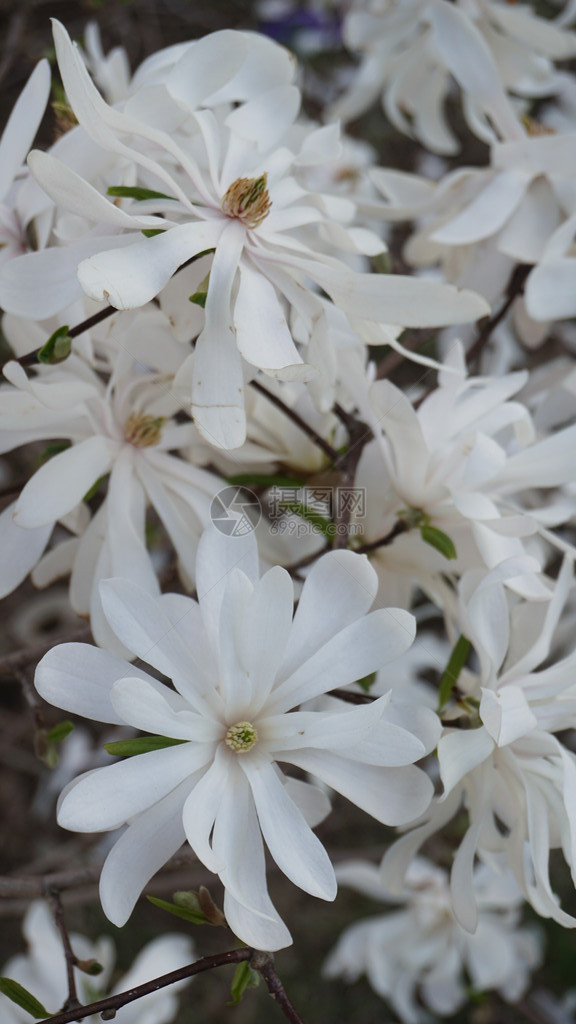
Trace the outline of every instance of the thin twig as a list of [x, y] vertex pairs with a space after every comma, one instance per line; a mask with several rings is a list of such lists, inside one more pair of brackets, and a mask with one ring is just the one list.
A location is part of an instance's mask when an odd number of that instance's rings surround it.
[[330, 459], [333, 463], [338, 461], [339, 457], [338, 451], [334, 448], [303, 419], [296, 411], [291, 408], [280, 398], [271, 392], [256, 380], [252, 380], [250, 385], [278, 408], [310, 438], [316, 446], [320, 448]]
[[40, 1024], [69, 1024], [73, 1021], [78, 1021], [95, 1014], [118, 1009], [145, 996], [204, 972], [222, 966], [249, 961], [253, 954], [253, 950], [246, 947], [204, 957], [193, 963], [121, 993], [115, 994], [75, 1009], [65, 1011], [44, 1019]]
[[386, 535], [371, 542], [368, 542], [354, 549], [356, 552], [361, 554], [370, 552], [391, 544], [396, 537], [408, 531], [408, 525], [402, 520], [398, 520], [393, 529]]
[[75, 1009], [81, 1006], [77, 993], [74, 969], [78, 962], [77, 958], [72, 949], [69, 933], [67, 928], [59, 892], [53, 887], [46, 887], [46, 896], [50, 904], [56, 926], [60, 934], [66, 963], [66, 970], [68, 990], [68, 997], [63, 1006], [63, 1011]]
[[355, 705], [361, 705], [371, 703], [376, 699], [376, 697], [367, 693], [360, 693], [353, 691], [348, 691], [344, 689], [337, 688], [328, 692], [328, 695]]
[[514, 269], [509, 280], [506, 292], [506, 297], [500, 309], [488, 319], [480, 330], [475, 341], [466, 354], [467, 364], [471, 366], [476, 361], [490, 339], [493, 332], [507, 314], [516, 298], [523, 293], [525, 284], [532, 267], [528, 265], [518, 264]]
[[71, 633], [59, 637], [55, 637], [50, 640], [41, 644], [0, 657], [0, 677], [19, 677], [19, 673], [28, 666], [39, 660], [51, 649], [58, 644], [73, 642], [81, 642], [90, 640], [92, 635], [89, 626], [85, 625]]
[[303, 1024], [302, 1019], [289, 999], [274, 966], [274, 959], [271, 953], [255, 951], [250, 959], [250, 966], [260, 974], [266, 984], [270, 995], [277, 1003], [284, 1015], [291, 1024]]
[[346, 490], [352, 490], [355, 481], [358, 464], [364, 448], [371, 436], [371, 431], [362, 421], [355, 419], [337, 405], [338, 413], [346, 424], [349, 434], [349, 444], [345, 453], [339, 457], [337, 464], [341, 477], [337, 493], [337, 505], [334, 520], [336, 527], [333, 544], [333, 549], [342, 549], [348, 546], [353, 505], [350, 494], [348, 500], [344, 500]]

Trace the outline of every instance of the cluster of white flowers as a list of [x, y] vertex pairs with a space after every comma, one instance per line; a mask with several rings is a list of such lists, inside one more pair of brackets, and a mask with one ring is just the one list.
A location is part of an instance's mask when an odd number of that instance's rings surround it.
[[[49, 148], [30, 150], [51, 90], [48, 63], [42, 60], [25, 86], [0, 141], [0, 302], [3, 337], [10, 351], [0, 385], [0, 454], [6, 455], [8, 501], [0, 512], [0, 597], [6, 598], [28, 578], [41, 589], [69, 576], [69, 608], [89, 620], [95, 644], [65, 643], [48, 650], [36, 669], [36, 690], [50, 705], [133, 734], [132, 756], [86, 772], [64, 787], [56, 817], [63, 828], [90, 833], [122, 829], [101, 870], [100, 898], [109, 921], [124, 926], [148, 882], [185, 842], [224, 886], [224, 915], [235, 936], [256, 950], [277, 951], [293, 940], [267, 893], [266, 851], [288, 880], [314, 896], [333, 901], [338, 881], [405, 908], [350, 928], [327, 962], [326, 973], [352, 980], [364, 973], [406, 1024], [427, 1020], [418, 999], [437, 1015], [454, 1013], [466, 1000], [466, 982], [517, 1001], [541, 958], [540, 938], [520, 926], [521, 903], [571, 929], [576, 919], [559, 906], [549, 854], [560, 850], [576, 885], [576, 706], [573, 569], [576, 508], [576, 374], [570, 318], [576, 314], [576, 84], [563, 63], [576, 55], [575, 2], [546, 21], [530, 6], [491, 0], [356, 0], [345, 19], [344, 40], [363, 62], [321, 124], [303, 116], [295, 59], [279, 45], [253, 32], [225, 30], [154, 53], [132, 75], [123, 49], [104, 55], [96, 26], [89, 26], [82, 50], [55, 21], [54, 45], [67, 103], [59, 107], [59, 136]], [[468, 128], [490, 147], [486, 167], [443, 165], [438, 180], [376, 164], [373, 148], [343, 136], [336, 118], [355, 119], [380, 95], [391, 123], [444, 157], [460, 151], [445, 105], [457, 83]], [[403, 835], [383, 849], [381, 866], [360, 861], [335, 867], [314, 829], [330, 812], [332, 791]], [[54, 1005], [63, 999], [63, 975], [50, 967], [57, 935], [38, 904], [25, 919], [31, 954], [8, 965], [5, 972]], [[395, 222], [416, 220], [402, 256], [418, 275], [392, 274]], [[453, 859], [448, 872], [418, 858], [420, 846], [441, 832]], [[409, 390], [387, 379], [392, 363], [407, 360], [421, 377]], [[434, 350], [414, 351], [417, 328], [441, 329]], [[138, 1020], [167, 1021], [175, 1010], [168, 996]], [[552, 324], [563, 353], [546, 363]], [[541, 366], [530, 370], [530, 351], [538, 345]], [[1, 1004], [0, 1020], [21, 1020]]]

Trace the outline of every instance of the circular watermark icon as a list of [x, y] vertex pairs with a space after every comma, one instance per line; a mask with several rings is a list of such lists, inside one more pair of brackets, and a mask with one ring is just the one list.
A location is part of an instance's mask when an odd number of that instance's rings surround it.
[[261, 506], [258, 497], [251, 491], [244, 487], [228, 486], [216, 494], [211, 502], [210, 516], [214, 525], [219, 531], [228, 536], [241, 537], [253, 531], [259, 523], [261, 516]]

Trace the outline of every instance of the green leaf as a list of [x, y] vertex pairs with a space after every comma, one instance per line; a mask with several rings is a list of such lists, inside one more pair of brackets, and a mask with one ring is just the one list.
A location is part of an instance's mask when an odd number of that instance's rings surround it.
[[310, 523], [323, 535], [329, 538], [333, 538], [335, 528], [332, 522], [302, 503], [279, 502], [279, 506], [289, 511]]
[[155, 736], [151, 735], [136, 738], [110, 742], [103, 745], [108, 754], [115, 756], [133, 756], [168, 747], [184, 743], [189, 741], [181, 739], [177, 739], [161, 736]]
[[65, 450], [67, 450], [71, 445], [70, 441], [58, 441], [48, 444], [42, 451], [39, 458], [40, 465], [42, 465], [51, 458]]
[[194, 304], [195, 304], [204, 309], [205, 307], [207, 296], [207, 291], [196, 291], [193, 295], [189, 296], [189, 301]]
[[30, 992], [17, 982], [7, 977], [0, 977], [0, 991], [5, 995], [13, 1002], [32, 1015], [34, 1018], [39, 1019], [50, 1017], [51, 1015], [42, 1004], [39, 1000], [34, 997]]
[[451, 653], [447, 666], [440, 680], [438, 698], [438, 714], [442, 711], [450, 699], [452, 693], [467, 659], [470, 648], [470, 641], [462, 634], [457, 641]]
[[163, 193], [139, 187], [117, 186], [110, 186], [107, 190], [107, 194], [112, 197], [131, 198], [141, 201], [152, 199], [163, 199], [174, 200], [174, 197]]
[[305, 485], [305, 479], [286, 476], [278, 474], [241, 473], [234, 475], [225, 477], [227, 483], [240, 486], [279, 487], [299, 487]]
[[98, 491], [101, 486], [106, 479], [106, 475], [103, 475], [96, 480], [86, 493], [83, 498], [83, 502], [89, 502], [95, 495]]
[[75, 966], [81, 971], [90, 976], [98, 976], [104, 971], [104, 966], [94, 959], [89, 959], [87, 960], [77, 960]]
[[38, 362], [51, 365], [59, 363], [63, 361], [70, 355], [72, 343], [72, 340], [69, 335], [69, 325], [64, 325], [55, 331], [40, 349], [37, 356]]
[[231, 989], [232, 1000], [227, 1003], [227, 1005], [236, 1005], [241, 1002], [244, 992], [249, 988], [256, 988], [260, 980], [258, 973], [251, 967], [247, 961], [243, 961], [237, 965], [232, 982]]
[[450, 537], [442, 531], [433, 526], [425, 524], [420, 527], [420, 533], [423, 540], [441, 553], [446, 559], [455, 559], [457, 555], [456, 549], [454, 544]]
[[155, 906], [179, 918], [194, 924], [201, 925], [209, 923], [202, 911], [196, 911], [180, 905], [154, 897], [147, 895], [147, 900]]
[[164, 233], [166, 229], [142, 229], [141, 232], [145, 237], [151, 238], [162, 233]]
[[373, 257], [373, 264], [375, 272], [381, 274], [390, 274], [392, 271], [392, 264], [389, 252], [382, 252]]
[[371, 688], [375, 681], [377, 673], [373, 672], [368, 675], [356, 681], [358, 686], [359, 685], [365, 693], [369, 693]]
[[46, 734], [46, 739], [49, 744], [58, 744], [64, 740], [75, 728], [74, 723], [69, 720], [65, 720], [57, 724]]

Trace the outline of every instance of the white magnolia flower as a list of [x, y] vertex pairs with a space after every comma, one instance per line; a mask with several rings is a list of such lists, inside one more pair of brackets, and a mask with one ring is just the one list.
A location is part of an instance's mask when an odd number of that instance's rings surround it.
[[[170, 933], [153, 940], [142, 949], [129, 969], [110, 990], [110, 982], [114, 966], [115, 952], [112, 940], [107, 936], [93, 942], [73, 932], [70, 937], [74, 954], [82, 961], [96, 960], [104, 969], [100, 975], [93, 977], [74, 967], [74, 974], [79, 1000], [85, 1004], [107, 995], [125, 991], [192, 962], [195, 958], [191, 940], [183, 935]], [[24, 918], [22, 929], [28, 944], [28, 953], [15, 955], [2, 968], [2, 975], [18, 982], [30, 992], [53, 1014], [59, 1012], [68, 998], [66, 963], [60, 935], [47, 904], [41, 901], [32, 903]], [[177, 993], [188, 982], [184, 981], [150, 994], [119, 1009], [116, 1016], [124, 1024], [165, 1024], [174, 1019], [178, 1009]], [[0, 994], [0, 1024], [27, 1024], [30, 1020], [30, 1014]], [[101, 1017], [97, 1015], [83, 1018], [91, 1024], [97, 1024]]]
[[414, 619], [397, 608], [368, 613], [378, 581], [366, 558], [349, 552], [331, 552], [315, 564], [307, 579], [293, 620], [293, 584], [287, 572], [276, 566], [258, 580], [255, 536], [232, 539], [209, 527], [199, 546], [196, 575], [199, 603], [175, 594], [155, 599], [126, 580], [110, 580], [101, 586], [103, 604], [110, 626], [128, 649], [174, 681], [175, 691], [112, 655], [85, 645], [71, 644], [55, 648], [38, 665], [35, 685], [49, 702], [93, 719], [127, 725], [169, 738], [170, 744], [80, 777], [63, 792], [57, 817], [62, 827], [89, 832], [128, 826], [108, 856], [102, 872], [100, 890], [104, 911], [115, 924], [124, 924], [148, 879], [187, 839], [202, 863], [219, 875], [225, 887], [224, 909], [229, 925], [242, 940], [260, 949], [278, 949], [290, 943], [290, 934], [270, 901], [266, 888], [264, 842], [281, 870], [304, 891], [331, 901], [337, 886], [329, 857], [310, 827], [324, 818], [330, 804], [321, 789], [283, 776], [277, 762], [287, 762], [315, 776], [385, 824], [407, 822], [427, 808], [433, 787], [425, 774], [411, 764], [435, 746], [439, 720], [426, 709], [404, 715], [388, 708], [389, 696], [350, 711], [334, 699], [332, 713], [295, 710], [303, 703], [361, 677], [407, 650], [414, 637]]
[[[121, 338], [125, 345], [107, 385], [80, 359], [72, 354], [61, 366], [40, 366], [35, 377], [30, 379], [20, 365], [11, 361], [3, 371], [9, 383], [0, 386], [0, 450], [9, 451], [34, 441], [59, 442], [60, 448], [29, 479], [17, 499], [0, 513], [0, 597], [8, 594], [34, 569], [34, 582], [42, 587], [71, 572], [70, 600], [76, 613], [89, 615], [97, 642], [118, 646], [102, 615], [97, 582], [113, 573], [131, 578], [155, 594], [159, 592], [155, 568], [145, 540], [145, 513], [148, 505], [153, 505], [175, 548], [186, 581], [193, 580], [196, 543], [209, 516], [210, 502], [223, 483], [216, 475], [192, 465], [174, 453], [191, 445], [198, 436], [193, 425], [174, 420], [180, 404], [171, 390], [171, 375], [144, 371], [128, 352], [145, 352], [147, 332], [163, 342], [168, 355], [170, 337], [160, 311], [152, 311], [143, 320], [139, 316]], [[84, 498], [91, 489], [109, 475], [107, 496], [91, 520]], [[42, 558], [57, 521], [64, 522], [77, 536], [58, 543]]]
[[514, 1002], [521, 998], [530, 983], [530, 972], [540, 964], [542, 957], [542, 938], [533, 928], [518, 928], [522, 896], [509, 872], [498, 876], [482, 865], [476, 870], [473, 880], [479, 906], [478, 926], [473, 936], [461, 928], [451, 910], [448, 878], [443, 870], [422, 859], [416, 859], [409, 865], [402, 897], [394, 898], [385, 890], [378, 868], [366, 862], [353, 861], [340, 864], [336, 870], [339, 882], [375, 899], [394, 904], [403, 903], [403, 908], [356, 923], [345, 930], [325, 964], [324, 973], [331, 978], [340, 976], [351, 983], [365, 973], [374, 990], [391, 1004], [395, 1012], [405, 1024], [426, 1024], [434, 1019], [425, 1010], [439, 1016], [451, 1016], [469, 1000], [469, 983], [478, 993], [496, 989], [506, 1001]]
[[[199, 429], [210, 443], [227, 448], [237, 448], [246, 438], [243, 361], [281, 379], [311, 379], [318, 371], [305, 363], [293, 342], [286, 316], [287, 306], [317, 320], [322, 311], [320, 301], [310, 292], [309, 282], [323, 289], [346, 315], [412, 326], [463, 322], [488, 312], [481, 298], [429, 281], [351, 271], [341, 259], [323, 253], [323, 248], [375, 255], [386, 247], [370, 230], [352, 225], [356, 207], [351, 200], [308, 192], [295, 178], [295, 168], [322, 162], [338, 153], [338, 126], [309, 130], [296, 154], [286, 147], [286, 139], [298, 111], [300, 97], [296, 88], [285, 84], [220, 115], [189, 101], [190, 134], [177, 139], [130, 114], [107, 106], [97, 92], [78, 53], [61, 26], [55, 24], [55, 39], [61, 72], [70, 102], [85, 132], [106, 149], [122, 154], [168, 195], [137, 206], [154, 216], [134, 216], [131, 209], [119, 209], [78, 175], [49, 155], [36, 152], [29, 159], [36, 178], [56, 203], [97, 223], [99, 232], [107, 225], [119, 231], [113, 249], [106, 238], [100, 250], [79, 263], [78, 276], [86, 295], [124, 309], [140, 306], [157, 296], [178, 268], [202, 252], [214, 251], [205, 303], [205, 325], [195, 345], [192, 375], [192, 410]], [[25, 257], [1, 281], [0, 298], [6, 310], [19, 312], [13, 303], [32, 267], [31, 258]], [[153, 230], [156, 237], [141, 239], [141, 232]], [[137, 242], [125, 230], [137, 232]]]
[[463, 696], [449, 717], [460, 717], [459, 727], [446, 728], [437, 748], [444, 793], [416, 829], [396, 842], [382, 862], [386, 885], [399, 892], [407, 863], [425, 840], [452, 819], [463, 803], [470, 821], [456, 853], [451, 872], [451, 893], [454, 912], [462, 927], [474, 932], [478, 917], [472, 881], [474, 859], [477, 855], [489, 864], [496, 854], [503, 855], [523, 894], [540, 916], [549, 917], [566, 927], [576, 928], [576, 919], [563, 909], [551, 886], [549, 858], [551, 850], [561, 850], [575, 881], [576, 877], [576, 757], [556, 735], [576, 726], [574, 675], [575, 651], [561, 658], [552, 658], [554, 633], [572, 585], [572, 562], [566, 558], [549, 605], [522, 602], [511, 609], [503, 583], [526, 572], [529, 560], [511, 558], [486, 575], [472, 572], [461, 579], [460, 629], [472, 643], [480, 661], [479, 674], [463, 671], [458, 684]]
[[553, 61], [566, 59], [576, 54], [576, 35], [563, 26], [536, 16], [525, 3], [516, 7], [501, 0], [459, 0], [453, 5], [445, 0], [357, 0], [345, 22], [344, 37], [349, 49], [362, 55], [361, 65], [348, 91], [332, 108], [329, 115], [349, 121], [364, 112], [380, 95], [386, 115], [398, 130], [419, 140], [427, 149], [452, 155], [460, 148], [443, 109], [451, 88], [451, 75], [462, 89], [463, 110], [470, 128], [487, 142], [495, 137], [486, 115], [501, 134], [514, 133], [514, 112], [507, 94], [524, 98], [554, 95], [562, 86], [562, 75], [556, 72]]

